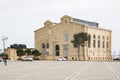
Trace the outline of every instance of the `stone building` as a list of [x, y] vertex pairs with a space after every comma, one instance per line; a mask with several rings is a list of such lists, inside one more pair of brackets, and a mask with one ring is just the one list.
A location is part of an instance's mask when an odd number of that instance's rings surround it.
[[17, 56], [16, 49], [12, 48], [6, 48], [5, 51], [6, 54], [8, 54], [8, 59], [12, 60], [16, 60], [20, 57]]
[[[19, 55], [18, 57], [16, 51], [18, 50], [14, 48], [7, 48], [6, 47], [5, 52], [8, 56], [8, 59], [12, 60], [16, 60], [19, 59]], [[32, 51], [35, 49], [33, 48], [27, 48], [22, 50], [26, 51], [24, 50], [29, 49]], [[28, 55], [25, 55], [21, 57], [26, 57]]]
[[35, 48], [39, 50], [42, 53], [41, 58], [47, 60], [55, 60], [62, 57], [66, 57], [69, 60], [77, 60], [78, 56], [78, 50], [76, 47], [75, 49], [72, 42], [71, 44], [71, 40], [73, 40], [73, 35], [82, 32], [87, 32], [91, 37], [91, 39], [89, 40], [84, 48], [82, 47], [80, 47], [80, 60], [112, 60], [111, 49], [111, 37], [112, 31], [110, 30], [99, 27], [99, 24], [95, 22], [92, 22], [79, 19], [70, 17], [66, 15], [62, 17], [60, 22], [59, 23], [55, 23], [49, 20], [48, 20], [44, 23], [44, 27], [43, 27], [39, 29], [35, 30]]

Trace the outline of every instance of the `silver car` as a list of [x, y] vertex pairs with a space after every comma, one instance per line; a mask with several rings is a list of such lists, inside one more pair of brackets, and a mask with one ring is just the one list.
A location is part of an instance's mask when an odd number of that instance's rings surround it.
[[58, 58], [57, 61], [66, 61], [68, 59], [64, 58]]
[[23, 56], [22, 61], [33, 61], [33, 58], [31, 57], [24, 57]]

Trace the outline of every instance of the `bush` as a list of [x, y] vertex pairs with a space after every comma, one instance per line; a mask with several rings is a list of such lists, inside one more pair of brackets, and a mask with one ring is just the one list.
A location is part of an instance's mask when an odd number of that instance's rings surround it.
[[40, 58], [33, 58], [33, 60], [40, 60]]
[[23, 60], [20, 58], [16, 59], [19, 60]]

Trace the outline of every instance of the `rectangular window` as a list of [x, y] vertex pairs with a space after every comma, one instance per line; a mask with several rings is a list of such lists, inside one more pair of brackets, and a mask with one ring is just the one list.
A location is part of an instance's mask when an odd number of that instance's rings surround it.
[[95, 48], [96, 47], [96, 43], [94, 39], [93, 41], [93, 47]]
[[68, 41], [69, 35], [68, 30], [64, 30], [64, 40], [67, 41]]
[[108, 49], [108, 42], [107, 40], [106, 46]]
[[49, 43], [47, 43], [47, 48], [49, 48]]
[[100, 48], [100, 40], [98, 40], [98, 48]]
[[90, 49], [91, 45], [91, 40], [89, 40], [88, 42], [88, 46]]
[[102, 48], [104, 48], [104, 40], [102, 43]]
[[42, 44], [42, 48], [45, 48], [45, 44], [43, 42]]

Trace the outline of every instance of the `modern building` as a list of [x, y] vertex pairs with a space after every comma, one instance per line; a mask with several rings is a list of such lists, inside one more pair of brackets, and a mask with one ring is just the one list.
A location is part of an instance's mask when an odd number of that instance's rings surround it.
[[59, 23], [55, 23], [49, 20], [48, 20], [44, 23], [44, 27], [40, 28], [36, 30], [35, 31], [35, 48], [39, 50], [42, 54], [42, 59], [49, 60], [55, 60], [62, 57], [66, 57], [69, 60], [77, 60], [78, 58], [78, 50], [76, 47], [75, 49], [72, 42], [71, 44], [71, 40], [73, 40], [73, 35], [81, 32], [85, 32], [89, 34], [91, 37], [91, 38], [87, 43], [85, 47], [80, 47], [80, 60], [112, 60], [111, 50], [112, 45], [111, 44], [112, 40], [111, 42], [112, 35], [111, 37], [112, 31], [110, 30], [99, 27], [99, 24], [95, 22], [92, 22], [75, 18], [66, 15], [62, 17], [60, 22]]

